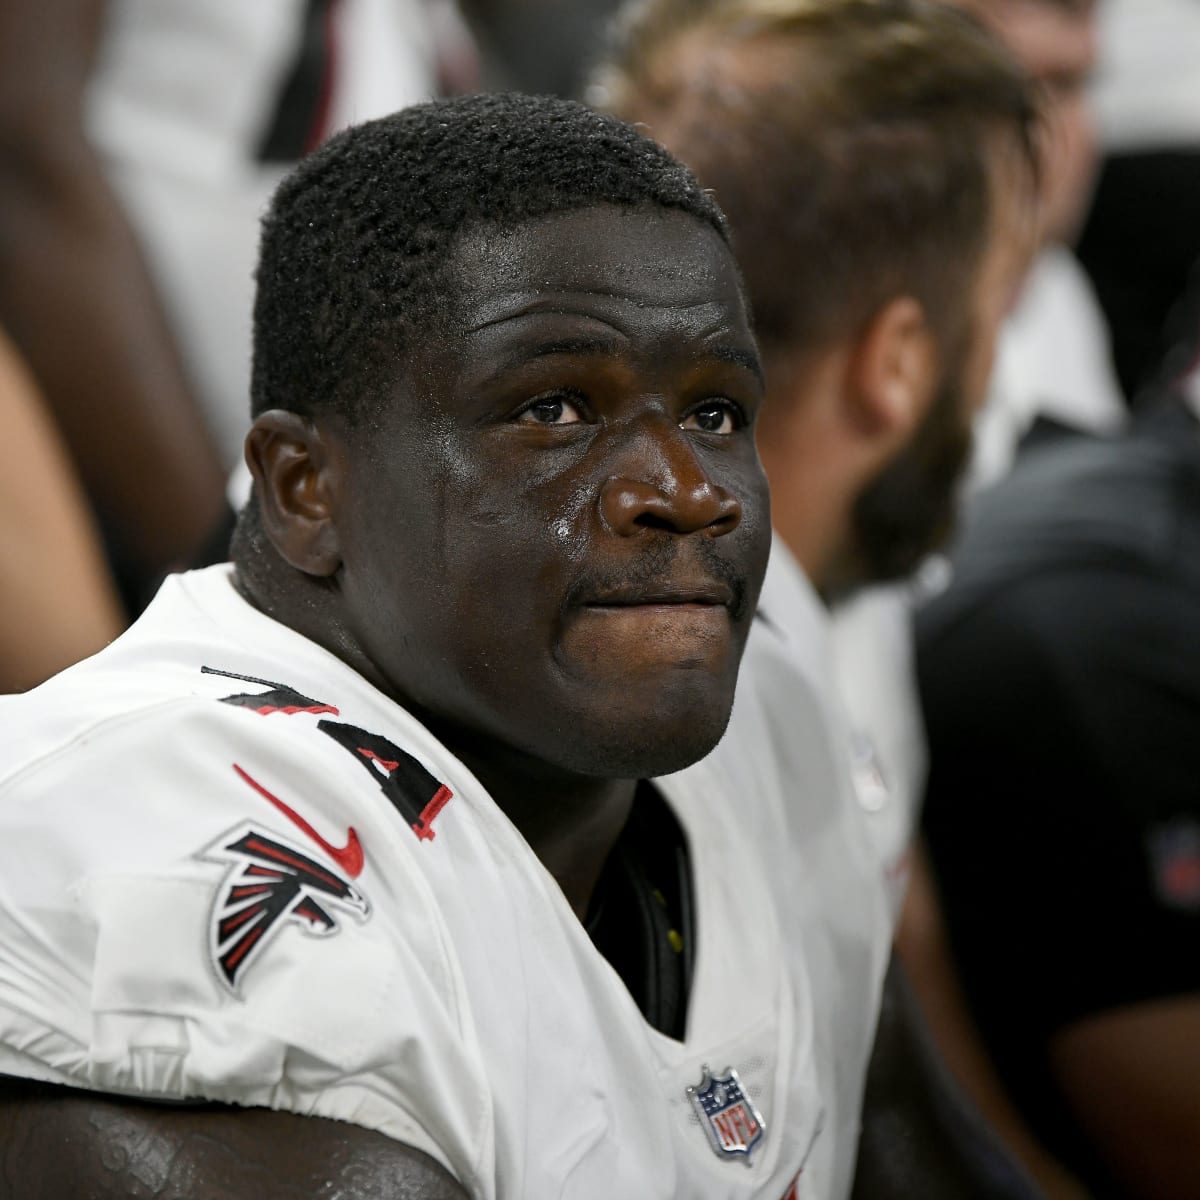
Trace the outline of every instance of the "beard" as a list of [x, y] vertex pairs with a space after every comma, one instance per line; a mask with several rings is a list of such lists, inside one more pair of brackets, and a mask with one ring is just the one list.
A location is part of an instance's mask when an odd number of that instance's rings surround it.
[[852, 521], [861, 582], [885, 582], [909, 576], [927, 555], [944, 545], [954, 531], [960, 483], [970, 458], [973, 443], [971, 425], [967, 413], [961, 368], [944, 375], [925, 418], [906, 447], [867, 485], [855, 503]]

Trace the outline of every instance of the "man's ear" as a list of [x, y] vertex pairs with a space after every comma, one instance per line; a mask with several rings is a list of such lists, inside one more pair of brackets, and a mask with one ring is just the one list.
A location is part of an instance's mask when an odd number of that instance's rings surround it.
[[927, 411], [936, 389], [938, 362], [936, 342], [921, 304], [909, 295], [892, 298], [875, 312], [855, 342], [850, 365], [850, 378], [860, 430], [881, 443], [891, 443], [897, 446], [907, 443]]
[[296, 569], [313, 576], [331, 576], [341, 564], [340, 544], [332, 517], [337, 485], [337, 455], [327, 436], [311, 421], [290, 411], [273, 409], [257, 416], [245, 441], [245, 459], [254, 479], [263, 529], [281, 557]]

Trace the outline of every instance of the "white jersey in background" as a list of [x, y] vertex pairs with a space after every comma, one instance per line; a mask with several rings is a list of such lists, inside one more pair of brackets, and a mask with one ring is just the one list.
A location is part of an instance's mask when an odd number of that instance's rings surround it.
[[[466, 30], [456, 24], [450, 0], [108, 0], [96, 63], [87, 94], [87, 129], [142, 245], [172, 320], [172, 327], [226, 467], [239, 463], [248, 422], [251, 309], [259, 223], [272, 191], [288, 167], [325, 136], [349, 124], [377, 117], [438, 94], [439, 68], [461, 52]], [[304, 126], [271, 152], [265, 148], [283, 107], [287, 85], [306, 62], [310, 96], [291, 102]]]
[[696, 909], [696, 958], [683, 1041], [651, 1028], [536, 856], [470, 772], [413, 718], [331, 654], [252, 608], [234, 591], [227, 566], [170, 578], [145, 615], [111, 647], [28, 694], [0, 701], [0, 1072], [101, 1091], [167, 1099], [199, 1097], [337, 1118], [375, 1129], [435, 1156], [474, 1197], [840, 1199], [850, 1191], [862, 1087], [890, 933], [885, 901], [869, 851], [819, 758], [822, 735], [794, 727], [805, 706], [789, 658], [770, 629], [754, 630], [730, 732], [714, 756], [657, 784], [687, 838]]
[[894, 914], [898, 919], [908, 885], [912, 844], [918, 830], [927, 774], [928, 750], [916, 679], [912, 584], [905, 581], [866, 587], [834, 605], [829, 614], [833, 659], [838, 692], [850, 731], [852, 765], [857, 794], [884, 869]]
[[898, 917], [907, 884], [909, 853], [919, 815], [925, 768], [925, 746], [913, 671], [907, 590], [901, 587], [866, 588], [830, 610], [820, 598], [794, 556], [776, 534], [759, 605], [760, 618], [780, 632], [800, 681], [790, 686], [810, 697], [813, 715], [802, 709], [794, 713], [795, 737], [821, 736], [823, 746], [806, 752], [806, 759], [828, 762], [834, 779], [827, 788], [836, 793], [861, 829], [878, 880], [885, 890], [893, 918]]

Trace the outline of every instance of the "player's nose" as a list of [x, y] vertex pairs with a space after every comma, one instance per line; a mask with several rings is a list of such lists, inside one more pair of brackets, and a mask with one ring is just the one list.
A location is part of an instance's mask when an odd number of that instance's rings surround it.
[[606, 526], [620, 536], [634, 536], [652, 528], [679, 534], [705, 532], [715, 537], [732, 532], [742, 520], [742, 506], [735, 494], [712, 478], [698, 455], [690, 434], [665, 417], [644, 429], [632, 440], [618, 470], [605, 479], [600, 495], [600, 514]]

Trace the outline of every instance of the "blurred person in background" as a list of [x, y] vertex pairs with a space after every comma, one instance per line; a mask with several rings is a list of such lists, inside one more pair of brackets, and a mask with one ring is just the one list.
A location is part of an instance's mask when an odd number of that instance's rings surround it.
[[1040, 88], [1041, 250], [998, 345], [994, 377], [977, 428], [971, 483], [977, 488], [996, 481], [1010, 469], [1023, 442], [1066, 433], [1112, 434], [1123, 428], [1128, 409], [1112, 365], [1109, 331], [1090, 283], [1071, 250], [1086, 217], [1098, 165], [1098, 147], [1088, 88], [1098, 55], [1097, 0], [953, 0], [988, 24], [1011, 48]]
[[[977, 497], [953, 557], [955, 582], [918, 617], [920, 681], [930, 739], [931, 772], [925, 825], [955, 956], [971, 1006], [1002, 1079], [1041, 1141], [1083, 1178], [1099, 1198], [1187, 1200], [1200, 1194], [1200, 743], [1200, 374], [1195, 370], [1155, 405], [1147, 404], [1126, 436], [1032, 449], [1008, 478]], [[1193, 303], [1193, 332], [1200, 327], [1200, 303]]]
[[248, 385], [251, 275], [259, 215], [283, 170], [335, 129], [472, 81], [471, 50], [447, 0], [10, 0], [0, 7], [0, 315], [44, 393], [95, 510], [128, 604], [138, 610], [165, 570], [192, 562], [224, 558], [230, 518], [224, 499], [227, 474], [240, 462]]
[[[969, 458], [972, 419], [987, 387], [994, 340], [1027, 266], [1034, 242], [1033, 104], [1021, 69], [975, 21], [939, 4], [837, 2], [685, 3], [660, 0], [628, 10], [612, 65], [600, 73], [592, 97], [627, 119], [636, 120], [693, 168], [726, 210], [746, 277], [768, 372], [768, 400], [759, 428], [759, 447], [771, 481], [776, 535], [759, 615], [785, 637], [809, 684], [815, 717], [799, 696], [791, 716], [799, 739], [815, 719], [838, 766], [838, 802], [859, 811], [866, 847], [899, 910], [919, 797], [921, 733], [910, 655], [907, 598], [895, 589], [862, 606], [864, 591], [905, 576], [950, 533], [959, 478]], [[899, 1193], [930, 1195], [928, 1178], [905, 1177], [885, 1149]], [[817, 804], [821, 781], [799, 775], [794, 782], [798, 805]], [[868, 1102], [866, 1149], [876, 1148], [871, 1119], [886, 1109]], [[837, 628], [847, 607], [856, 613], [853, 635]], [[862, 1161], [859, 1178], [880, 1182]]]
[[[655, 0], [629, 8], [611, 63], [599, 73], [591, 98], [626, 119], [636, 121], [692, 167], [725, 207], [754, 305], [757, 335], [766, 355], [772, 394], [758, 436], [771, 481], [776, 534], [771, 575], [790, 596], [773, 620], [799, 623], [804, 641], [828, 658], [829, 614], [868, 585], [904, 579], [953, 529], [957, 483], [969, 457], [972, 419], [986, 390], [995, 339], [1028, 264], [1033, 232], [1032, 166], [1022, 136], [1032, 137], [1024, 77], [1008, 56], [974, 21], [920, 0]], [[863, 804], [885, 874], [900, 875], [915, 812], [892, 813], [874, 797]]]
[[[989, 400], [980, 420], [972, 483], [983, 487], [1001, 480], [1024, 450], [1071, 433], [1116, 436], [1129, 419], [1112, 365], [1108, 328], [1091, 287], [1070, 250], [1088, 213], [1099, 155], [1091, 82], [1100, 53], [1101, 18], [1109, 10], [1087, 0], [958, 0], [991, 25], [1019, 56], [1042, 89], [1042, 193], [1044, 249], [1001, 340]], [[1004, 1067], [1012, 1040], [997, 1041], [995, 1009], [983, 1013], [987, 1046], [1001, 1056], [992, 1067], [983, 1053], [951, 962], [964, 942], [958, 921], [970, 919], [959, 910], [972, 904], [970, 890], [958, 887], [973, 860], [972, 821], [978, 818], [982, 830], [994, 814], [977, 813], [978, 787], [965, 770], [954, 777], [965, 790], [951, 799], [947, 770], [937, 760], [948, 755], [961, 764], [960, 749], [946, 733], [945, 712], [939, 711], [930, 749], [935, 792], [941, 798], [929, 818], [941, 829], [933, 844], [935, 875], [943, 890], [940, 901], [930, 871], [919, 871], [898, 936], [904, 960], [943, 1054], [991, 1120], [1028, 1163], [1037, 1150], [1011, 1100], [1022, 1110], [1031, 1095], [1027, 1079], [1012, 1094], [997, 1085], [995, 1067]], [[1036, 1133], [1074, 1165], [1077, 1160], [1036, 1106], [1030, 1113]], [[1042, 539], [1031, 510], [1009, 532], [1028, 539], [1030, 555]], [[954, 805], [960, 841], [946, 835], [946, 814]], [[1027, 848], [1031, 855], [1057, 844], [1048, 828], [1044, 840]], [[1126, 23], [1154, 22], [1150, 8], [1139, 8]], [[1056, 538], [1054, 513], [1047, 511], [1045, 538]], [[942, 912], [951, 920], [955, 951], [948, 946]], [[1012, 497], [1028, 477], [1022, 472], [1004, 492]], [[967, 979], [969, 1000], [979, 999], [979, 984]], [[936, 691], [938, 707], [951, 704], [947, 690]], [[1049, 736], [1066, 714], [1047, 718]], [[927, 671], [923, 671], [923, 701], [929, 710]], [[1148, 205], [1141, 221], [1152, 224], [1157, 217]], [[1040, 704], [1029, 707], [1027, 718], [1045, 713]], [[970, 689], [955, 702], [974, 705]], [[1012, 1084], [1012, 1073], [1001, 1069], [1002, 1083]], [[1176, 87], [1187, 87], [1186, 78], [1175, 72]], [[1121, 230], [1120, 241], [1128, 246], [1131, 231]]]
[[0, 692], [24, 691], [101, 648], [119, 634], [125, 617], [104, 560], [97, 531], [70, 462], [29, 375], [9, 340], [0, 332], [0, 425], [5, 433], [0, 445], [0, 625]]

